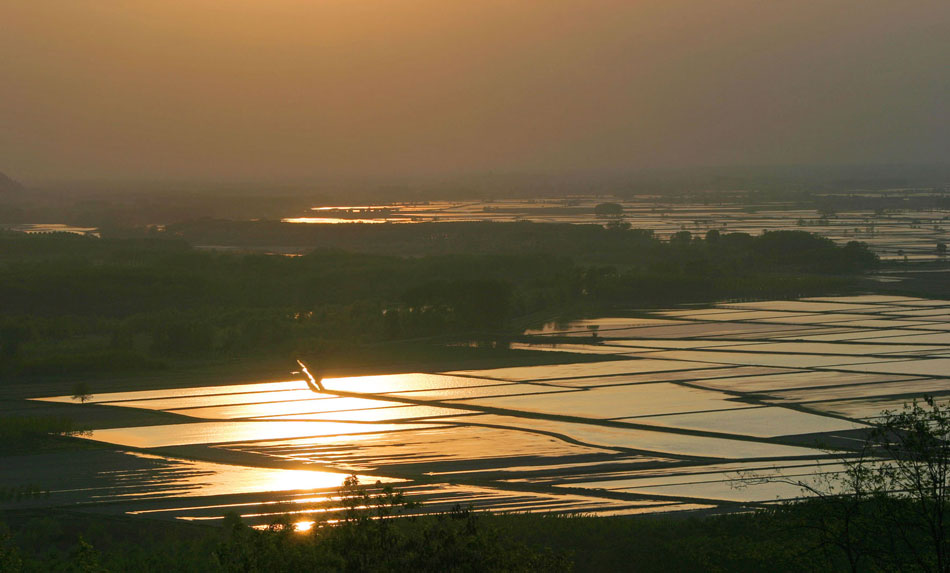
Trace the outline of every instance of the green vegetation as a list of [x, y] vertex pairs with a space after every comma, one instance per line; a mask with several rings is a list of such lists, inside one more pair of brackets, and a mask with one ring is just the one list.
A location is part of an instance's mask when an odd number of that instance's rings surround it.
[[218, 546], [214, 554], [216, 565], [226, 571], [320, 570], [339, 571], [566, 571], [568, 563], [565, 558], [542, 549], [531, 549], [504, 536], [491, 526], [487, 515], [456, 507], [447, 514], [390, 519], [414, 506], [387, 486], [378, 494], [371, 494], [351, 476], [344, 483], [341, 493], [343, 512], [340, 523], [331, 527], [315, 527], [306, 535], [295, 534], [289, 520], [279, 520], [263, 531], [255, 531], [242, 524], [235, 514], [226, 518], [225, 529], [228, 535], [226, 541]]
[[[438, 344], [482, 340], [495, 349], [534, 317], [551, 317], [582, 309], [620, 305], [630, 308], [737, 297], [785, 297], [845, 291], [853, 284], [853, 276], [876, 265], [876, 257], [859, 242], [838, 248], [831, 241], [802, 232], [776, 232], [760, 235], [707, 233], [705, 240], [681, 232], [669, 242], [657, 240], [650, 232], [579, 225], [490, 224], [378, 225], [304, 225], [212, 222], [204, 225], [176, 228], [149, 238], [99, 238], [58, 234], [39, 236], [8, 232], [0, 234], [0, 377], [11, 379], [156, 370], [184, 363], [260, 355], [365, 356], [367, 345], [386, 355], [379, 345], [434, 339]], [[386, 245], [397, 254], [375, 255], [320, 249], [300, 257], [195, 250], [176, 236], [183, 235], [196, 242], [195, 228], [214, 234], [228, 228], [252, 242], [273, 231], [280, 238], [326, 239], [333, 246], [359, 251]], [[456, 254], [435, 254], [447, 244]]]
[[595, 206], [595, 214], [599, 217], [615, 217], [623, 215], [623, 207], [621, 204], [610, 202], [604, 202], [606, 203], [601, 203]]
[[[875, 569], [869, 561], [852, 570], [844, 550], [828, 541], [822, 529], [825, 509], [813, 502], [743, 514], [702, 517], [657, 516], [636, 518], [532, 515], [495, 515], [457, 508], [445, 514], [380, 520], [347, 521], [336, 527], [316, 528], [306, 533], [294, 533], [289, 519], [278, 519], [265, 530], [254, 530], [232, 515], [222, 528], [197, 528], [175, 523], [139, 523], [129, 528], [128, 519], [58, 515], [63, 523], [50, 523], [38, 517], [21, 525], [7, 543], [6, 552], [24, 563], [21, 569], [10, 567], [3, 571], [73, 570], [80, 559], [111, 571], [469, 571], [636, 571], [669, 573], [699, 571], [820, 571], [923, 570], [904, 560], [903, 566]], [[886, 548], [887, 538], [870, 539], [866, 542]], [[4, 552], [0, 538], [0, 560]], [[70, 526], [71, 519], [81, 523]]]
[[29, 451], [33, 451], [47, 444], [56, 437], [73, 436], [82, 433], [82, 430], [77, 429], [71, 419], [59, 417], [25, 416], [2, 416], [0, 420], [0, 454], [9, 454]]
[[[227, 515], [222, 529], [182, 527], [175, 524], [147, 525], [137, 532], [150, 536], [149, 541], [128, 539], [136, 531], [123, 531], [122, 524], [91, 517], [77, 521], [75, 515], [60, 522], [34, 518], [21, 525], [13, 537], [0, 530], [0, 564], [5, 572], [62, 570], [69, 571], [218, 571], [226, 572], [323, 571], [566, 571], [571, 564], [563, 554], [527, 545], [501, 533], [491, 516], [458, 507], [444, 514], [394, 518], [416, 506], [388, 487], [377, 486], [374, 495], [350, 476], [339, 491], [342, 509], [337, 525], [314, 527], [309, 533], [296, 533], [289, 519], [281, 517], [264, 530], [250, 528], [234, 513]], [[73, 536], [73, 543], [63, 542]]]
[[807, 490], [819, 498], [802, 506], [808, 510], [801, 526], [810, 526], [824, 543], [838, 548], [852, 570], [912, 570], [942, 572], [950, 571], [950, 406], [939, 404], [930, 396], [921, 403], [915, 401], [901, 412], [885, 411], [869, 432], [858, 457], [845, 459], [845, 469], [842, 475], [831, 476], [824, 487], [807, 486]]
[[[0, 560], [7, 554], [22, 562], [22, 568], [6, 567], [4, 572], [76, 570], [80, 559], [111, 571], [462, 571], [637, 571], [667, 573], [701, 571], [851, 571], [845, 554], [812, 528], [820, 518], [814, 506], [805, 504], [747, 514], [704, 517], [573, 517], [530, 515], [493, 515], [460, 509], [441, 515], [368, 522], [316, 529], [308, 533], [294, 533], [284, 518], [263, 531], [251, 529], [232, 516], [223, 529], [174, 523], [129, 523], [133, 518], [113, 519], [94, 516], [54, 515], [60, 523], [34, 518], [19, 526], [4, 546], [0, 535]], [[910, 566], [898, 570], [920, 570]]]

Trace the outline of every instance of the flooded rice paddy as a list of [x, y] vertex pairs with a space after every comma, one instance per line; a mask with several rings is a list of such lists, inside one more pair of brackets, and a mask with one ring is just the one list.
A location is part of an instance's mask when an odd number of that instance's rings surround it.
[[[950, 401], [950, 343], [947, 318], [950, 302], [891, 296], [858, 296], [787, 301], [734, 303], [546, 325], [533, 330], [518, 347], [561, 352], [602, 354], [608, 360], [600, 362], [323, 379], [321, 392], [312, 391], [303, 372], [276, 382], [96, 394], [79, 408], [112, 408], [169, 415], [169, 423], [96, 429], [83, 438], [108, 447], [68, 453], [45, 453], [0, 469], [0, 478], [48, 484], [49, 496], [28, 502], [187, 520], [217, 520], [233, 509], [259, 525], [289, 512], [303, 529], [340, 506], [337, 490], [345, 476], [355, 472], [364, 483], [387, 482], [424, 502], [425, 511], [444, 510], [459, 502], [483, 509], [614, 515], [680, 511], [735, 510], [805, 495], [797, 482], [810, 482], [816, 473], [840, 471], [839, 456], [817, 446], [853, 445], [869, 421], [926, 393]], [[72, 396], [35, 397], [40, 402], [73, 403]], [[68, 478], [56, 468], [70, 467]]]
[[[700, 236], [711, 230], [723, 232], [741, 232], [757, 235], [764, 231], [803, 230], [825, 236], [840, 244], [855, 240], [864, 242], [884, 260], [928, 261], [940, 258], [935, 248], [938, 243], [947, 241], [950, 213], [944, 209], [922, 210], [891, 210], [883, 213], [870, 210], [842, 211], [826, 217], [813, 208], [805, 208], [790, 202], [734, 203], [712, 204], [702, 202], [667, 204], [662, 197], [645, 195], [626, 199], [612, 198], [623, 206], [623, 221], [636, 228], [653, 230], [658, 237], [667, 238], [677, 232], [687, 231]], [[594, 209], [604, 198], [592, 197], [573, 197], [567, 200], [562, 198], [515, 200], [440, 201], [370, 206], [315, 207], [308, 212], [285, 218], [285, 222], [302, 224], [454, 222], [475, 221], [568, 223], [581, 224], [604, 224], [606, 219], [595, 216]], [[886, 281], [900, 280], [889, 276]]]

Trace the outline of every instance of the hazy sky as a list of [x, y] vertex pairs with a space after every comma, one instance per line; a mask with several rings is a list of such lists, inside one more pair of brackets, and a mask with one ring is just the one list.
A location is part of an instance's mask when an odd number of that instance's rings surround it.
[[0, 171], [28, 181], [70, 178], [208, 178], [303, 179], [355, 174], [376, 176], [520, 171], [539, 172], [721, 164], [943, 162], [950, 160], [950, 0], [6, 0], [0, 0]]

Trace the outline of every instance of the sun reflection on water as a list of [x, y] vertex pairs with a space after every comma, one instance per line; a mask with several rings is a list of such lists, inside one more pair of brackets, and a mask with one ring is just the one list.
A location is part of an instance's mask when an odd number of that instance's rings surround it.
[[298, 521], [293, 524], [294, 531], [298, 533], [303, 533], [311, 531], [314, 526], [316, 522], [312, 521]]
[[[176, 496], [186, 497], [242, 494], [246, 493], [321, 490], [340, 488], [347, 474], [336, 472], [252, 467], [196, 461], [135, 453], [131, 455], [169, 466], [159, 476], [163, 488]], [[400, 479], [362, 475], [358, 476], [361, 482], [370, 483], [377, 481], [388, 483], [404, 481]], [[298, 502], [311, 501], [317, 498], [309, 498]]]
[[94, 430], [84, 438], [128, 447], [149, 448], [185, 445], [251, 441], [268, 441], [295, 438], [349, 435], [357, 441], [356, 435], [432, 427], [427, 424], [401, 424], [313, 421], [300, 422], [280, 421], [225, 421], [221, 422], [207, 422]]

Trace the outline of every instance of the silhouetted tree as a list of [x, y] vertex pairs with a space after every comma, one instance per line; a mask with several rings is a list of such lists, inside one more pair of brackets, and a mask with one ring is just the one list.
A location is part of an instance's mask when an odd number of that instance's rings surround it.
[[939, 404], [930, 396], [921, 403], [916, 401], [900, 412], [886, 411], [870, 431], [857, 458], [844, 458], [844, 471], [825, 475], [817, 485], [798, 481], [805, 489], [819, 498], [802, 506], [806, 511], [798, 513], [811, 529], [819, 531], [821, 540], [835, 545], [845, 552], [852, 570], [867, 570], [872, 562], [876, 570], [914, 570], [944, 573], [950, 571], [950, 407]]
[[79, 400], [82, 404], [93, 397], [89, 389], [88, 384], [84, 381], [79, 381], [74, 384], [72, 392], [72, 398]]
[[691, 242], [692, 238], [692, 232], [685, 230], [676, 233], [671, 236], [670, 241], [671, 244], [683, 246], [687, 245]]
[[612, 202], [607, 202], [596, 205], [594, 210], [596, 215], [599, 217], [608, 217], [621, 216], [623, 213], [623, 208], [620, 204]]
[[98, 551], [80, 535], [77, 547], [72, 552], [70, 565], [72, 570], [81, 573], [108, 573], [108, 570], [100, 564], [100, 557]]

